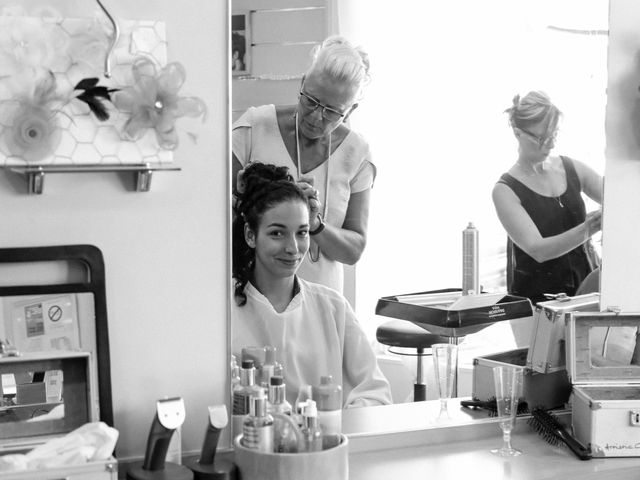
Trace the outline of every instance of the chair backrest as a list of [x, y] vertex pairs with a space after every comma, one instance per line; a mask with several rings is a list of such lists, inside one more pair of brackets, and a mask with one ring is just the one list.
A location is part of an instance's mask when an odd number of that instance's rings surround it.
[[597, 268], [587, 275], [576, 291], [576, 295], [581, 295], [600, 291], [600, 270], [601, 269]]

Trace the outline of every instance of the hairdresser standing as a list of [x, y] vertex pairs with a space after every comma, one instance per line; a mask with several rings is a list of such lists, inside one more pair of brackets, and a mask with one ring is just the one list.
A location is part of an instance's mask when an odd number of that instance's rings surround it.
[[345, 122], [357, 106], [363, 87], [369, 78], [369, 65], [366, 53], [350, 44], [344, 37], [335, 36], [327, 39], [315, 49], [311, 66], [303, 77], [296, 107], [284, 107], [269, 105], [249, 108], [233, 126], [233, 178], [236, 179], [239, 171], [252, 162], [270, 163], [288, 167], [309, 199], [315, 198], [320, 205], [319, 213], [312, 218], [310, 226], [311, 244], [309, 251], [298, 273], [304, 279], [329, 286], [343, 292], [343, 264], [356, 264], [366, 245], [370, 192], [375, 176], [375, 168], [370, 159], [369, 146], [362, 137], [348, 128]]
[[597, 265], [598, 260], [589, 239], [601, 229], [601, 210], [586, 213], [583, 193], [596, 202], [602, 204], [602, 177], [583, 163], [568, 157], [551, 155], [557, 134], [560, 112], [545, 93], [534, 91], [521, 98], [516, 96], [511, 107], [507, 110], [511, 127], [518, 143], [518, 156], [516, 161], [494, 186], [493, 199], [497, 214], [509, 237], [507, 278], [509, 293], [530, 298], [533, 303], [545, 300], [545, 293], [565, 293], [572, 296], [585, 278]]

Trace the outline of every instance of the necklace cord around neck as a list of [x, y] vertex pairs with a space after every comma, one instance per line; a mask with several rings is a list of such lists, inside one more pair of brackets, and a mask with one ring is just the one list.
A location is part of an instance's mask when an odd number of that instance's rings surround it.
[[[330, 131], [329, 136], [329, 142], [326, 157], [326, 172], [324, 194], [323, 210], [322, 217], [326, 223], [328, 213], [329, 191], [330, 159], [332, 144], [332, 134]], [[298, 180], [299, 180], [302, 174], [301, 165], [301, 155], [299, 135], [298, 113], [294, 113], [295, 129], [296, 155], [296, 164]], [[320, 257], [320, 247], [316, 243], [316, 251], [315, 256], [310, 246], [309, 253], [309, 257], [312, 262], [317, 262]]]

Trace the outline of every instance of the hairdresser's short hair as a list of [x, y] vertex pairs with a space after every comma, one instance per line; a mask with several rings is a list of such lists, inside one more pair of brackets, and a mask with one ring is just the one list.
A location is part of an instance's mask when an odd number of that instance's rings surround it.
[[361, 47], [352, 45], [345, 37], [335, 35], [327, 38], [320, 45], [316, 46], [312, 52], [312, 62], [307, 72], [307, 76], [313, 73], [322, 73], [328, 75], [337, 81], [345, 82], [357, 88], [359, 94], [362, 89], [370, 80], [369, 69], [370, 68], [368, 55]]

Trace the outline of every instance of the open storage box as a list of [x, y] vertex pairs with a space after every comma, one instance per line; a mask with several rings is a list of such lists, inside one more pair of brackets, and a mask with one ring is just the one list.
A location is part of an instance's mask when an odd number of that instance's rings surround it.
[[640, 368], [639, 361], [640, 353], [636, 347], [637, 337], [640, 327], [640, 313], [628, 314], [604, 313], [571, 313], [568, 318], [567, 333], [568, 370], [573, 386], [572, 409], [572, 424], [576, 438], [591, 449], [594, 457], [640, 457]]
[[569, 399], [571, 392], [571, 385], [566, 370], [565, 329], [569, 314], [576, 311], [590, 312], [599, 310], [599, 293], [592, 293], [563, 299], [537, 303], [534, 315], [531, 341], [529, 347], [474, 358], [473, 367], [472, 397], [477, 400], [487, 400], [495, 397], [493, 375], [493, 367], [511, 365], [523, 367], [524, 375], [523, 396], [530, 408], [539, 407], [547, 409], [563, 407]]
[[[65, 280], [42, 285], [23, 280], [21, 285], [0, 286], [0, 339], [3, 343], [0, 353], [0, 454], [25, 453], [49, 440], [63, 436], [88, 422], [101, 421], [113, 427], [103, 258], [100, 250], [90, 245], [0, 249], [0, 271], [8, 278], [24, 278], [24, 271], [37, 271], [36, 277], [49, 275], [49, 271], [64, 272]], [[47, 469], [5, 472], [0, 475], [5, 480], [65, 479], [70, 480], [115, 480], [117, 476], [117, 461], [112, 457], [107, 460]]]

